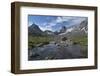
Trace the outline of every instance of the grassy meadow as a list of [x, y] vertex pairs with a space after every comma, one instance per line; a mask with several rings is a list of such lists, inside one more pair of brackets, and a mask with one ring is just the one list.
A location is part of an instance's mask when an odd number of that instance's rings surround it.
[[48, 43], [53, 40], [53, 38], [49, 36], [29, 36], [28, 39], [28, 48], [31, 48], [29, 49], [36, 47], [37, 46], [41, 46], [46, 44], [50, 44]]
[[87, 46], [88, 45], [87, 41], [88, 42], [87, 36], [84, 36], [80, 37], [74, 37], [70, 39], [74, 42], [72, 43], [76, 43], [79, 44], [83, 46]]
[[88, 48], [87, 49], [88, 45], [88, 41], [87, 36], [84, 36], [80, 37], [73, 37], [72, 39], [73, 43], [80, 44], [82, 47], [83, 51], [82, 51], [84, 56], [87, 57], [88, 55], [88, 50], [87, 52]]

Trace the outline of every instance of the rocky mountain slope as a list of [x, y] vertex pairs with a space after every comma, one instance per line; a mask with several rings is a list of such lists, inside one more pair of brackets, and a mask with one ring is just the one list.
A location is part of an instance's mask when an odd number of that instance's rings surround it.
[[[59, 35], [64, 36], [64, 35], [69, 36], [87, 36], [88, 32], [86, 31], [88, 31], [87, 27], [88, 29], [87, 25], [87, 23], [88, 25], [87, 20], [85, 20], [80, 23], [76, 25], [74, 25], [70, 27], [66, 28], [68, 27], [62, 27], [61, 31], [63, 28], [64, 31], [59, 33]], [[67, 30], [64, 30], [65, 29]]]
[[48, 35], [54, 35], [65, 36], [69, 37], [82, 36], [87, 36], [88, 32], [88, 28], [87, 24], [88, 24], [87, 20], [82, 21], [81, 23], [77, 24], [74, 25], [69, 27], [63, 26], [62, 27], [59, 31], [60, 32], [55, 31], [57, 32], [53, 32], [49, 30], [42, 31], [39, 27], [39, 26], [33, 23], [32, 25], [28, 27], [28, 34], [34, 36], [41, 36], [45, 35], [43, 36]]
[[32, 25], [28, 27], [28, 34], [31, 35], [36, 36], [44, 34], [43, 33], [43, 31], [38, 27], [39, 26], [33, 23]]

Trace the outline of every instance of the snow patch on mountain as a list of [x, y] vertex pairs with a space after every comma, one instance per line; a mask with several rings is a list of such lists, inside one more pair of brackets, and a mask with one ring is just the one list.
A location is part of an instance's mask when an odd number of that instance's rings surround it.
[[73, 27], [68, 29], [67, 28], [66, 32], [58, 34], [60, 35], [64, 35], [68, 33], [73, 31], [75, 29]]

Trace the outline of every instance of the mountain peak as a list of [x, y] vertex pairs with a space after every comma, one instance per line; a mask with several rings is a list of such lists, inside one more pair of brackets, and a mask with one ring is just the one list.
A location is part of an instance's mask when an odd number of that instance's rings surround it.
[[39, 28], [39, 26], [34, 23], [32, 25], [28, 27], [29, 32], [28, 30], [29, 34], [36, 35], [41, 35], [43, 31]]
[[64, 26], [62, 26], [60, 30], [60, 33], [63, 33], [68, 29]]
[[29, 27], [34, 28], [39, 28], [38, 25], [37, 25], [34, 23]]

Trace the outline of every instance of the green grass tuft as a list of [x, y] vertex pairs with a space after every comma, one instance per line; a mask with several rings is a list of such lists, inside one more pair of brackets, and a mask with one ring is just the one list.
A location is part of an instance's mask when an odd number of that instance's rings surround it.
[[87, 46], [88, 42], [88, 40], [86, 36], [82, 37], [73, 37], [72, 39], [73, 43], [75, 43], [79, 44], [83, 46]]
[[28, 48], [33, 48], [37, 46], [42, 46], [46, 44], [50, 44], [48, 43], [53, 40], [53, 38], [46, 36], [29, 36], [28, 39]]

